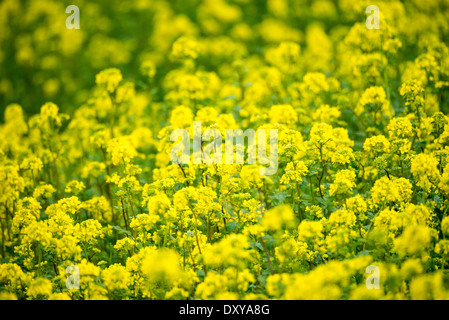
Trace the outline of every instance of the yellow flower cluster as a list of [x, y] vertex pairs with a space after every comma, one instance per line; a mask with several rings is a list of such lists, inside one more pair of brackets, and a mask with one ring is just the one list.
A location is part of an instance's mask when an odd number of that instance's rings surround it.
[[[131, 0], [114, 7], [107, 1], [77, 1], [83, 16], [80, 30], [68, 30], [60, 21], [65, 9], [59, 0], [25, 1], [5, 0], [0, 2], [0, 60], [2, 75], [0, 82], [0, 299], [448, 299], [449, 219], [449, 8], [444, 0], [426, 1], [378, 0], [381, 16], [380, 29], [368, 29], [360, 20], [368, 4], [355, 0], [292, 1], [282, 0], [254, 1], [220, 0], [184, 1], [154, 0], [150, 2]], [[278, 171], [270, 176], [259, 174], [274, 146], [261, 158], [262, 147], [247, 144], [230, 149], [234, 159], [243, 150], [243, 164], [172, 163], [169, 153], [177, 142], [170, 138], [175, 129], [185, 129], [192, 139], [213, 128], [222, 134], [223, 154], [226, 129], [257, 130], [256, 140], [271, 142], [275, 138], [261, 135], [257, 129], [273, 129], [278, 131]], [[212, 144], [198, 138], [186, 142], [191, 161]], [[379, 289], [369, 289], [366, 284], [368, 266], [379, 268]], [[66, 270], [74, 265], [79, 272], [79, 288], [68, 288]], [[256, 164], [249, 160], [250, 153], [258, 153]], [[201, 120], [201, 133], [195, 124]]]

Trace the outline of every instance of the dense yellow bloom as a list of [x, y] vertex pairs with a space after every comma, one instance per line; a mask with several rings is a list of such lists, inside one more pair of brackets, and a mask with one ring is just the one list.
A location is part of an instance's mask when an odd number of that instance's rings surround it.
[[130, 283], [131, 279], [129, 272], [123, 266], [118, 264], [114, 264], [109, 267], [101, 272], [101, 277], [103, 280], [106, 287], [109, 291], [120, 290], [127, 290]]
[[423, 104], [423, 99], [422, 94], [424, 90], [423, 89], [418, 81], [414, 80], [410, 80], [402, 85], [400, 90], [400, 94], [406, 99], [406, 105], [416, 104], [418, 106]]
[[109, 140], [107, 150], [111, 155], [113, 165], [125, 164], [129, 163], [137, 154], [135, 148], [131, 144], [129, 140], [125, 138], [120, 138]]
[[296, 162], [289, 162], [286, 167], [285, 172], [280, 182], [282, 184], [294, 183], [292, 184], [300, 183], [307, 172], [307, 167], [303, 161], [300, 161]]
[[119, 69], [114, 68], [110, 68], [102, 71], [96, 75], [96, 84], [100, 86], [103, 86], [107, 91], [111, 93], [115, 91], [122, 80], [123, 78], [121, 73]]
[[349, 284], [351, 275], [355, 273], [359, 270], [365, 267], [369, 260], [369, 257], [365, 258], [357, 258], [352, 261], [349, 260], [344, 263], [340, 263], [333, 261], [325, 265], [320, 266], [310, 273], [308, 274], [296, 274], [292, 276], [290, 281], [286, 282], [286, 287], [285, 292], [281, 297], [285, 299], [305, 299], [309, 300], [322, 299], [339, 299], [344, 292], [346, 285]]
[[403, 234], [394, 241], [394, 250], [402, 257], [406, 255], [414, 256], [418, 256], [424, 253], [431, 243], [432, 239], [435, 235], [433, 230], [427, 227], [418, 225], [411, 225], [405, 229]]
[[85, 189], [85, 187], [84, 183], [79, 181], [74, 180], [70, 182], [66, 185], [66, 187], [65, 192], [70, 193], [77, 195]]
[[298, 117], [295, 111], [291, 105], [287, 104], [284, 104], [280, 105], [275, 105], [271, 107], [270, 111], [269, 116], [271, 120], [271, 123], [279, 123], [288, 125], [296, 122]]
[[376, 136], [366, 139], [365, 142], [363, 146], [364, 150], [370, 154], [372, 154], [376, 155], [380, 153], [388, 153], [390, 150], [390, 143], [388, 139], [387, 140], [385, 136], [382, 135], [378, 135], [380, 136]]
[[418, 185], [422, 187], [427, 190], [433, 185], [434, 186], [437, 184], [440, 178], [440, 173], [437, 168], [438, 164], [439, 164], [437, 159], [431, 155], [425, 154], [420, 154], [413, 158], [411, 165], [411, 171], [418, 182]]
[[172, 111], [170, 121], [172, 125], [172, 127], [176, 129], [180, 128], [184, 128], [187, 126], [192, 126], [193, 116], [192, 112], [188, 107], [181, 105], [182, 106], [178, 106]]
[[359, 195], [356, 195], [356, 196], [346, 199], [345, 203], [345, 207], [349, 210], [353, 211], [357, 214], [364, 214], [367, 210], [367, 204], [365, 200]]
[[413, 133], [413, 129], [412, 124], [408, 118], [402, 117], [398, 117], [396, 118], [392, 118], [389, 123], [387, 128], [389, 133], [390, 137], [408, 137], [408, 138], [412, 137]]
[[204, 253], [203, 259], [205, 264], [215, 266], [231, 266], [238, 267], [239, 269], [246, 265], [250, 257], [250, 254], [248, 250], [249, 242], [247, 238], [243, 235], [231, 235], [212, 246], [207, 248]]
[[[206, 0], [199, 1], [131, 0], [112, 7], [107, 0], [81, 1], [81, 29], [69, 30], [64, 24], [62, 2], [54, 0], [4, 0], [0, 2], [0, 110], [0, 299], [47, 299], [51, 300], [144, 299], [449, 299], [446, 274], [449, 267], [449, 96], [448, 6], [439, 0], [379, 1], [380, 29], [371, 28], [375, 14], [365, 12], [370, 3], [351, 0], [290, 1]], [[171, 161], [171, 134], [178, 129], [186, 130], [191, 161], [208, 151], [209, 142], [196, 139], [212, 128], [221, 134], [223, 160], [227, 150], [243, 151], [243, 163], [178, 163]], [[255, 135], [255, 143], [248, 138], [234, 148], [241, 138], [225, 136], [227, 128]], [[80, 289], [65, 287], [69, 269], [74, 278], [79, 270]], [[261, 130], [277, 130], [278, 144], [271, 131], [263, 142]], [[375, 285], [378, 274], [380, 289], [371, 289], [368, 280]], [[264, 176], [264, 166], [277, 169]]]
[[36, 278], [31, 282], [30, 286], [27, 291], [27, 294], [31, 297], [35, 298], [49, 296], [52, 292], [52, 286], [50, 280], [43, 278]]
[[66, 293], [54, 293], [49, 296], [48, 300], [71, 300], [70, 296]]
[[376, 181], [371, 191], [371, 196], [373, 204], [377, 205], [392, 202], [400, 203], [403, 202], [407, 202], [411, 199], [412, 193], [412, 185], [408, 179], [402, 178], [397, 178], [393, 177], [391, 180], [384, 176]]
[[346, 194], [352, 191], [352, 190], [355, 186], [355, 180], [356, 176], [354, 171], [350, 170], [344, 170], [337, 172], [334, 183], [330, 185], [329, 194], [332, 195]]
[[33, 196], [34, 198], [38, 198], [42, 197], [45, 198], [49, 198], [53, 195], [52, 194], [56, 192], [55, 188], [52, 185], [46, 184], [45, 185], [39, 186], [36, 187], [33, 192]]
[[278, 47], [270, 50], [265, 54], [265, 59], [271, 64], [279, 68], [282, 72], [287, 73], [293, 73], [297, 65], [300, 55], [300, 47], [297, 43], [291, 42], [281, 42]]
[[18, 300], [17, 295], [15, 293], [7, 292], [1, 292], [0, 295], [0, 300]]
[[355, 225], [356, 221], [356, 217], [354, 213], [350, 211], [342, 209], [341, 209], [332, 213], [329, 218], [328, 222], [328, 226], [334, 228], [339, 226], [352, 227]]
[[423, 275], [414, 279], [410, 285], [410, 292], [412, 299], [419, 300], [435, 299], [436, 300], [444, 300], [448, 299], [449, 295], [447, 291], [444, 286], [442, 273], [439, 272], [434, 274]]
[[143, 258], [142, 263], [142, 271], [148, 278], [149, 282], [164, 281], [170, 284], [177, 280], [182, 272], [179, 265], [179, 260], [178, 256], [175, 251], [169, 250], [162, 250], [149, 253]]
[[0, 281], [6, 288], [10, 288], [11, 290], [15, 290], [20, 291], [25, 290], [33, 279], [33, 277], [31, 274], [23, 272], [20, 266], [16, 265], [18, 264], [11, 263], [0, 264]]
[[128, 254], [128, 251], [132, 249], [135, 245], [135, 241], [127, 237], [124, 238], [119, 240], [118, 239], [116, 244], [114, 247], [119, 253], [121, 255], [126, 254], [124, 255]]
[[179, 59], [185, 59], [189, 58], [191, 59], [195, 59], [198, 57], [199, 51], [199, 47], [198, 43], [194, 40], [187, 37], [182, 37], [180, 38], [174, 42], [172, 50], [172, 54], [174, 58]]
[[371, 87], [366, 89], [359, 101], [354, 111], [358, 116], [364, 112], [376, 114], [378, 113], [388, 117], [392, 114], [389, 101], [386, 99], [386, 95], [385, 91], [383, 87]]
[[80, 224], [75, 225], [75, 232], [77, 235], [80, 241], [85, 243], [88, 244], [94, 244], [97, 239], [103, 237], [102, 227], [100, 223], [98, 221], [94, 219], [89, 219], [84, 221]]
[[304, 220], [300, 224], [298, 230], [298, 238], [299, 240], [303, 240], [323, 237], [323, 226], [321, 222]]
[[443, 218], [441, 222], [441, 228], [442, 232], [446, 233], [447, 235], [449, 232], [449, 216], [447, 216]]
[[315, 120], [319, 122], [330, 123], [335, 122], [341, 115], [341, 111], [336, 107], [331, 107], [328, 105], [322, 105], [315, 111], [312, 117], [314, 121]]
[[44, 104], [41, 108], [39, 118], [37, 118], [37, 124], [41, 130], [53, 130], [60, 127], [63, 119], [67, 118], [67, 115], [59, 114], [59, 109], [57, 105], [51, 102], [49, 102]]
[[294, 215], [293, 211], [289, 205], [284, 205], [271, 209], [264, 213], [262, 221], [262, 225], [265, 229], [270, 230], [278, 230], [285, 226], [289, 227], [294, 224]]

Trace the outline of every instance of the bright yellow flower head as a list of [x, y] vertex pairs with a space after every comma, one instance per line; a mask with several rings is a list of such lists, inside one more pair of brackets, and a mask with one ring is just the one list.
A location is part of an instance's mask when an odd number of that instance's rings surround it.
[[119, 69], [115, 68], [111, 68], [102, 71], [96, 75], [96, 84], [100, 86], [103, 86], [107, 91], [111, 93], [115, 91], [122, 80], [122, 75]]

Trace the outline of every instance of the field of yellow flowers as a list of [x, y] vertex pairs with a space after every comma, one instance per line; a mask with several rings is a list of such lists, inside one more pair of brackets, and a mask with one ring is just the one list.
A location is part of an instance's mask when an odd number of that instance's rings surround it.
[[[0, 2], [0, 204], [1, 238], [0, 299], [365, 299], [449, 299], [449, 109], [449, 2], [445, 0], [380, 0], [373, 3], [361, 0], [158, 0], [110, 1], [4, 0]], [[260, 175], [260, 164], [179, 164], [170, 162], [171, 132], [177, 128], [192, 132], [193, 121], [201, 121], [202, 129], [278, 129], [278, 171], [272, 175]], [[66, 28], [66, 7], [73, 4], [80, 8], [80, 29]], [[366, 6], [379, 7], [379, 29], [366, 27]]]

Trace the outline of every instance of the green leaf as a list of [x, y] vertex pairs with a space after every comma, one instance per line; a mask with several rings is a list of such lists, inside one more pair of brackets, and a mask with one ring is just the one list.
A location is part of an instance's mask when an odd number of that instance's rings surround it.
[[274, 206], [280, 205], [280, 204], [284, 202], [287, 197], [288, 196], [290, 196], [285, 192], [280, 192], [278, 193], [277, 193], [272, 196], [270, 196], [270, 198]]
[[262, 251], [264, 251], [262, 244], [258, 242], [257, 243], [256, 241], [255, 246]]
[[361, 251], [361, 252], [356, 255], [358, 256], [363, 256], [371, 254], [370, 253], [370, 251], [368, 250], [365, 250]]
[[226, 225], [227, 229], [229, 226], [229, 231], [231, 232], [236, 228], [236, 224], [238, 223], [234, 222], [228, 222]]
[[117, 230], [119, 234], [125, 234], [131, 236], [131, 232], [122, 228], [119, 226], [112, 226], [113, 229]]
[[201, 278], [204, 278], [205, 276], [205, 272], [202, 270], [198, 269], [197, 271], [197, 275]]

